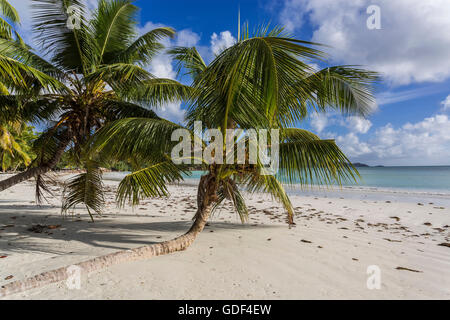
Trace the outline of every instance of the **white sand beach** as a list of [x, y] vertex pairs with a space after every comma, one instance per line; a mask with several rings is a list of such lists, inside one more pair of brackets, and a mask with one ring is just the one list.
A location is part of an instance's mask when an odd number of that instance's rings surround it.
[[[296, 210], [296, 228], [288, 229], [282, 207], [266, 195], [247, 195], [250, 217], [249, 223], [244, 226], [228, 204], [218, 210], [196, 242], [186, 251], [141, 261], [120, 264], [82, 277], [80, 290], [70, 289], [62, 282], [9, 296], [4, 299], [450, 299], [450, 248], [441, 244], [450, 243], [450, 208], [447, 204], [450, 199], [443, 196], [425, 201], [424, 197], [416, 201], [413, 194], [402, 198], [400, 194], [378, 195], [377, 200], [364, 196], [363, 191], [353, 191], [360, 193], [360, 197], [349, 196], [348, 192], [336, 192], [326, 197], [318, 197], [308, 194], [291, 196]], [[48, 199], [50, 203], [37, 207], [34, 202], [34, 184], [30, 181], [0, 193], [0, 286], [44, 272], [90, 259], [101, 255], [170, 239], [185, 232], [189, 227], [196, 208], [196, 190], [194, 186], [170, 186], [171, 198], [146, 200], [136, 208], [117, 209], [114, 200], [114, 190], [117, 182], [107, 181], [108, 193], [108, 206], [103, 217], [97, 217], [92, 224], [86, 211], [81, 209], [65, 219], [60, 215], [61, 185], [51, 186], [55, 196]], [[377, 265], [381, 271], [381, 289], [367, 289], [367, 267]]]

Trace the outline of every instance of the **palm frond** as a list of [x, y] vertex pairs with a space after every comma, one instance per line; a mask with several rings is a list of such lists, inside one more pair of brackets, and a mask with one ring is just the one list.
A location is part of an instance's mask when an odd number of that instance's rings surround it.
[[51, 190], [49, 185], [50, 183], [55, 184], [57, 183], [55, 179], [49, 175], [38, 175], [35, 179], [35, 200], [38, 205], [42, 204], [44, 200], [48, 202], [48, 201], [45, 195], [47, 194], [48, 195], [53, 196], [53, 194]]
[[104, 189], [102, 179], [102, 173], [96, 162], [92, 160], [87, 160], [85, 163], [85, 168], [86, 172], [78, 175], [70, 179], [64, 186], [63, 194], [62, 213], [66, 214], [70, 209], [74, 209], [78, 205], [83, 204], [86, 208], [92, 220], [93, 220], [93, 211], [101, 216], [105, 201], [104, 196]]
[[138, 8], [128, 0], [114, 0], [112, 1], [100, 0], [92, 22], [95, 36], [99, 50], [99, 54], [98, 61], [103, 64], [113, 60], [115, 56], [127, 48], [129, 44], [130, 39], [134, 38], [136, 34], [136, 30], [137, 22], [136, 17]]
[[157, 159], [160, 159], [162, 155], [169, 154], [176, 143], [171, 141], [171, 137], [174, 130], [182, 128], [180, 126], [163, 119], [137, 118], [129, 118], [112, 122], [106, 125], [96, 133], [92, 140], [90, 150], [94, 153], [98, 153], [116, 160], [125, 160], [131, 157], [139, 157], [143, 162], [147, 160], [153, 162]]
[[118, 63], [116, 64], [102, 65], [98, 67], [95, 71], [86, 76], [85, 80], [88, 82], [98, 82], [102, 81], [107, 83], [116, 91], [120, 92], [135, 87], [140, 86], [142, 82], [153, 78], [153, 76], [147, 71], [141, 67], [133, 64], [123, 63]]
[[67, 145], [68, 133], [68, 129], [61, 125], [58, 124], [46, 129], [41, 134], [33, 143], [32, 147], [37, 156], [33, 163], [37, 165], [48, 162], [54, 156], [61, 146]]
[[138, 63], [143, 66], [147, 65], [155, 55], [164, 49], [164, 45], [160, 41], [167, 37], [174, 37], [175, 32], [172, 28], [166, 27], [160, 27], [162, 28], [157, 28], [148, 32], [137, 39], [127, 48], [120, 52], [114, 57], [112, 57], [112, 63], [122, 62], [131, 63]]
[[247, 191], [251, 193], [262, 192], [270, 194], [271, 196], [282, 204], [288, 214], [288, 218], [289, 224], [293, 224], [294, 210], [291, 202], [281, 182], [277, 178], [276, 176], [270, 175], [262, 175], [257, 171], [255, 172], [245, 173], [237, 176], [239, 184], [245, 185]]
[[6, 0], [0, 0], [0, 15], [2, 15], [6, 17], [14, 23], [20, 23], [20, 18], [18, 13], [16, 9]]
[[132, 205], [138, 205], [140, 200], [152, 197], [165, 197], [169, 195], [167, 187], [167, 184], [184, 180], [182, 174], [183, 173], [187, 172], [180, 167], [175, 165], [170, 160], [158, 163], [138, 171], [132, 173], [126, 176], [121, 182], [118, 188], [116, 198], [120, 206], [124, 206], [127, 202]]
[[185, 101], [191, 98], [192, 94], [192, 88], [182, 84], [177, 81], [169, 79], [158, 78], [156, 79], [151, 79], [143, 81], [133, 86], [127, 86], [119, 90], [120, 94], [123, 98], [136, 103], [145, 104], [156, 109], [165, 104], [174, 102]]
[[135, 104], [118, 100], [106, 100], [104, 103], [103, 112], [108, 122], [117, 120], [121, 119], [132, 118], [143, 118], [160, 119], [154, 111], [145, 108]]
[[0, 18], [0, 38], [5, 39], [11, 39], [14, 31], [13, 27], [5, 20], [1, 17]]
[[294, 128], [290, 128], [283, 131], [282, 135], [284, 139], [280, 144], [280, 173], [278, 178], [285, 183], [305, 185], [316, 184], [320, 185], [341, 184], [345, 181], [355, 181], [358, 176], [356, 169], [351, 165], [349, 160], [339, 148], [333, 140], [323, 140], [308, 131]]
[[57, 80], [56, 79], [37, 69], [27, 65], [17, 60], [4, 55], [0, 51], [0, 78], [9, 80], [14, 86], [25, 90], [30, 88], [30, 80], [35, 81], [45, 88], [52, 91], [56, 91], [62, 87], [63, 87], [62, 83]]
[[197, 79], [199, 75], [200, 75], [206, 70], [207, 66], [200, 54], [195, 47], [190, 48], [186, 47], [177, 47], [167, 51], [177, 63], [176, 67], [178, 76], [179, 74], [180, 76], [182, 68], [186, 69], [186, 74], [190, 75], [193, 79]]
[[238, 187], [234, 180], [230, 179], [224, 179], [221, 183], [217, 192], [218, 198], [213, 210], [216, 211], [217, 209], [224, 200], [228, 200], [231, 201], [242, 223], [248, 222], [248, 217], [249, 213], [245, 200]]
[[[293, 89], [304, 94], [314, 94], [314, 99], [310, 100], [312, 106], [319, 112], [324, 112], [328, 109], [333, 109], [338, 111], [343, 114], [359, 115], [364, 117], [370, 114], [373, 110], [376, 102], [373, 93], [373, 86], [379, 79], [378, 73], [357, 68], [350, 66], [333, 66], [319, 71], [302, 80], [293, 85]], [[301, 99], [300, 94], [297, 98]]]
[[[36, 33], [36, 40], [44, 54], [52, 57], [52, 61], [60, 68], [67, 71], [71, 71], [81, 74], [86, 74], [90, 72], [94, 66], [99, 63], [96, 59], [99, 55], [94, 36], [90, 26], [86, 20], [87, 14], [84, 1], [80, 0], [32, 0], [33, 18], [34, 22], [33, 29]], [[73, 18], [77, 19], [80, 24], [68, 29], [68, 21], [72, 21]]]
[[[0, 54], [1, 54], [21, 62], [25, 65], [32, 67], [46, 74], [59, 80], [63, 80], [65, 78], [65, 74], [61, 70], [54, 66], [52, 64], [36, 54], [28, 47], [23, 45], [18, 41], [13, 41], [5, 39], [0, 39]], [[60, 87], [65, 87], [61, 82]]]
[[20, 23], [20, 18], [18, 13], [16, 9], [6, 0], [0, 0], [0, 38], [5, 39], [11, 39], [15, 38], [18, 42], [24, 43], [20, 36], [14, 28]]

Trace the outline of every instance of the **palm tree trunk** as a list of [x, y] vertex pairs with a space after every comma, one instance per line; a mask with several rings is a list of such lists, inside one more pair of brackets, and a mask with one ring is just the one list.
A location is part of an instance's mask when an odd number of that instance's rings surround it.
[[0, 288], [0, 298], [9, 295], [44, 286], [53, 283], [62, 281], [69, 278], [70, 272], [74, 267], [78, 267], [83, 273], [87, 274], [96, 271], [121, 263], [147, 259], [158, 256], [186, 250], [194, 242], [196, 238], [203, 230], [210, 216], [216, 200], [216, 193], [217, 187], [214, 176], [209, 175], [201, 177], [198, 190], [198, 200], [199, 206], [196, 213], [194, 222], [188, 232], [181, 236], [171, 240], [130, 250], [122, 251], [95, 258], [84, 262], [43, 273], [21, 281], [16, 281], [5, 285]]
[[17, 184], [46, 173], [53, 169], [57, 165], [70, 141], [66, 140], [61, 142], [61, 144], [53, 156], [50, 160], [36, 167], [33, 167], [26, 170], [7, 179], [0, 181], [0, 192], [1, 192]]

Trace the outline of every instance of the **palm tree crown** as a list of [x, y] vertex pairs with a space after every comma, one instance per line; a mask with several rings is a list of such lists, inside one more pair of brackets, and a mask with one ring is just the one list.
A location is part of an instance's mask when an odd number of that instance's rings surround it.
[[[296, 40], [284, 34], [282, 28], [269, 29], [265, 26], [250, 37], [246, 31], [236, 44], [219, 54], [210, 65], [206, 65], [196, 48], [174, 48], [170, 52], [178, 63], [178, 69], [192, 76], [192, 93], [186, 117], [186, 128], [195, 136], [194, 123], [200, 120], [207, 129], [219, 129], [226, 143], [228, 129], [240, 129], [244, 131], [255, 128], [278, 129], [280, 133], [280, 175], [263, 175], [264, 166], [260, 160], [255, 164], [232, 164], [204, 163], [203, 168], [207, 172], [200, 182], [197, 217], [214, 208], [226, 199], [230, 199], [244, 222], [248, 213], [241, 191], [243, 187], [250, 192], [262, 191], [269, 193], [283, 204], [288, 214], [288, 221], [292, 225], [294, 211], [282, 184], [328, 184], [356, 178], [357, 173], [333, 140], [322, 140], [311, 132], [293, 127], [313, 112], [325, 112], [329, 110], [336, 110], [344, 114], [368, 115], [374, 102], [370, 87], [377, 78], [375, 73], [348, 66], [336, 66], [317, 71], [310, 66], [311, 61], [323, 59], [325, 53], [314, 48], [317, 44]], [[102, 157], [123, 159], [134, 157], [151, 165], [127, 176], [119, 186], [118, 201], [123, 204], [128, 200], [135, 205], [143, 197], [167, 195], [166, 183], [181, 179], [184, 167], [173, 164], [169, 154], [175, 143], [171, 141], [172, 131], [181, 127], [162, 119], [133, 118], [116, 121], [106, 126], [93, 139], [93, 150], [99, 151]], [[208, 147], [209, 141], [202, 141], [204, 148]], [[224, 148], [223, 159], [228, 156]], [[247, 141], [247, 154], [250, 147]]]
[[[48, 61], [39, 56], [28, 47], [21, 46], [17, 41], [0, 40], [0, 72], [15, 70], [16, 74], [8, 85], [14, 88], [14, 96], [3, 96], [3, 107], [13, 104], [16, 109], [21, 108], [32, 114], [38, 120], [44, 120], [48, 127], [36, 143], [39, 152], [33, 168], [52, 168], [58, 161], [63, 151], [69, 147], [81, 163], [81, 148], [93, 133], [109, 121], [131, 117], [157, 118], [156, 114], [146, 107], [155, 107], [159, 104], [180, 99], [187, 95], [188, 88], [171, 79], [158, 79], [145, 69], [151, 60], [163, 47], [160, 42], [163, 38], [174, 36], [174, 30], [170, 28], [158, 28], [139, 36], [137, 29], [137, 18], [138, 8], [129, 0], [99, 0], [97, 9], [89, 16], [83, 1], [77, 0], [33, 0], [35, 40], [44, 56], [50, 57]], [[66, 22], [72, 18], [69, 13], [73, 14], [79, 21], [73, 28]], [[9, 187], [12, 181], [8, 181], [0, 190]], [[23, 177], [36, 176], [36, 170]], [[14, 183], [21, 182], [16, 179]]]

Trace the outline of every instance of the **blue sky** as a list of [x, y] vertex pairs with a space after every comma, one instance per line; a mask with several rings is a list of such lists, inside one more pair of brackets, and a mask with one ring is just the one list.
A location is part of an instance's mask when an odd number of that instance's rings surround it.
[[[330, 45], [328, 63], [319, 66], [346, 64], [357, 64], [382, 73], [383, 81], [376, 89], [377, 105], [369, 118], [344, 118], [336, 114], [315, 116], [298, 126], [313, 130], [322, 137], [335, 139], [352, 160], [377, 165], [450, 165], [450, 32], [450, 0], [280, 0], [187, 0], [162, 1], [138, 0], [134, 3], [142, 9], [140, 17], [142, 33], [155, 27], [163, 25], [175, 28], [178, 32], [177, 38], [166, 42], [167, 46], [178, 45], [197, 46], [207, 60], [212, 60], [215, 53], [233, 44], [237, 35], [238, 7], [241, 11], [242, 22], [248, 21], [251, 28], [267, 22], [284, 25], [297, 38]], [[171, 60], [165, 55], [159, 55], [148, 69], [158, 76], [175, 78], [175, 73]], [[29, 0], [10, 0], [18, 8], [23, 20], [22, 28], [27, 38], [30, 25]], [[381, 29], [370, 30], [365, 22], [372, 16], [365, 11], [373, 3], [380, 8]], [[183, 105], [171, 103], [158, 112], [174, 121], [181, 121], [183, 114]], [[86, 0], [92, 8], [96, 0]]]

